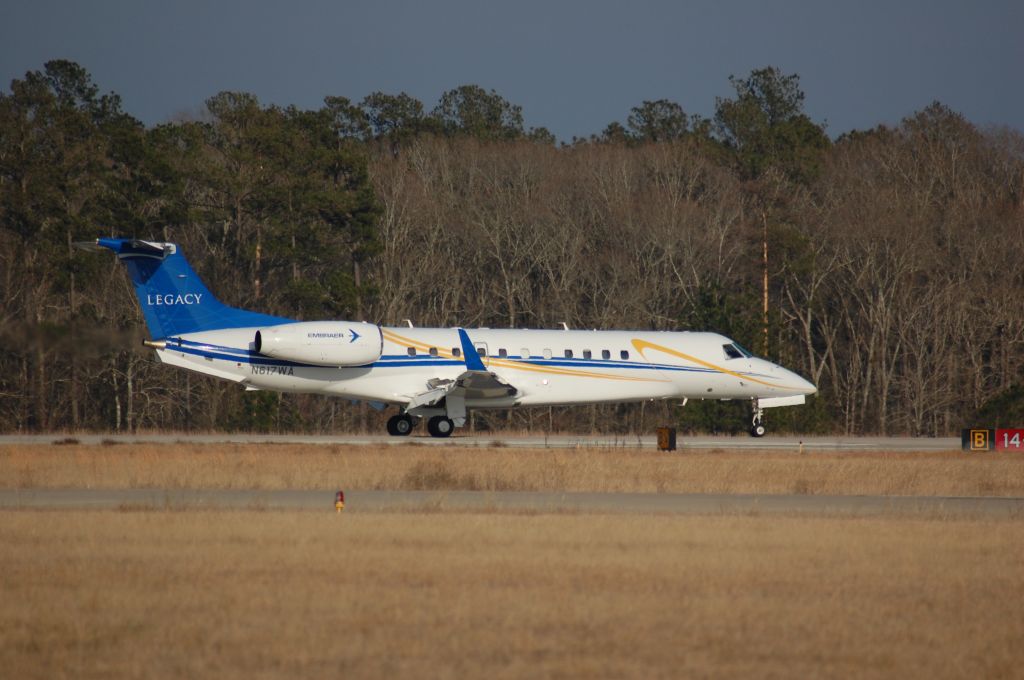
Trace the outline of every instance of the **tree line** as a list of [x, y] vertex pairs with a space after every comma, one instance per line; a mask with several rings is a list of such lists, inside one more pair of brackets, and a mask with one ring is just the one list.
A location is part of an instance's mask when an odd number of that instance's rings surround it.
[[[79, 64], [53, 60], [0, 95], [0, 431], [218, 429], [328, 432], [380, 427], [383, 416], [362, 406], [324, 397], [241, 392], [237, 386], [161, 366], [140, 344], [146, 332], [130, 284], [114, 259], [77, 253], [71, 243], [109, 234], [180, 242], [196, 269], [225, 303], [301, 319], [332, 318], [448, 326], [692, 329], [720, 331], [813, 380], [821, 391], [805, 407], [770, 412], [773, 428], [799, 431], [944, 435], [972, 423], [995, 425], [1024, 412], [1024, 136], [1009, 128], [981, 128], [937, 102], [894, 125], [847, 133], [834, 140], [804, 112], [799, 78], [769, 67], [732, 80], [733, 96], [716, 100], [713, 118], [694, 117], [670, 100], [645, 101], [595, 135], [559, 144], [545, 128], [525, 128], [521, 108], [473, 84], [443, 93], [433, 110], [407, 94], [372, 93], [358, 102], [331, 95], [318, 110], [263, 105], [251, 94], [225, 91], [208, 99], [202, 116], [147, 128], [125, 111], [115, 93], [103, 93]], [[670, 422], [692, 430], [743, 431], [748, 406], [734, 402], [690, 402], [685, 408], [661, 403], [477, 414], [473, 427], [632, 433]]]

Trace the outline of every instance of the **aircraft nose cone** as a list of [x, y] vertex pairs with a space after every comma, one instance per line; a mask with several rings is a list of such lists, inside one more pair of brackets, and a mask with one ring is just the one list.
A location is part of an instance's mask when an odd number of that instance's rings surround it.
[[788, 392], [800, 395], [812, 395], [817, 393], [817, 388], [815, 385], [798, 374], [790, 370], [776, 364], [766, 362], [768, 371], [778, 380], [780, 388]]
[[797, 389], [801, 394], [810, 395], [817, 393], [817, 389], [814, 384], [796, 374], [793, 374], [795, 384]]
[[796, 373], [787, 369], [776, 366], [786, 390], [790, 390], [796, 394], [811, 395], [815, 394], [817, 390], [816, 386]]

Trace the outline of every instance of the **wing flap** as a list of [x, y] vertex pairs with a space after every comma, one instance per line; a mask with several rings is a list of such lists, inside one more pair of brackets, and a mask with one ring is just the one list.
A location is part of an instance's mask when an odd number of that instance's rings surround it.
[[433, 379], [427, 382], [427, 390], [412, 396], [406, 407], [407, 412], [416, 408], [433, 406], [448, 396], [461, 398], [465, 400], [505, 400], [518, 394], [519, 390], [495, 374], [487, 371], [468, 370], [462, 373], [455, 380]]
[[437, 403], [446, 396], [450, 392], [452, 388], [448, 386], [441, 386], [415, 395], [409, 402], [406, 407], [407, 411], [418, 407], [431, 406]]
[[466, 371], [455, 380], [456, 389], [461, 390], [465, 398], [473, 400], [486, 399], [507, 399], [518, 394], [518, 390], [512, 385], [495, 374], [487, 371]]

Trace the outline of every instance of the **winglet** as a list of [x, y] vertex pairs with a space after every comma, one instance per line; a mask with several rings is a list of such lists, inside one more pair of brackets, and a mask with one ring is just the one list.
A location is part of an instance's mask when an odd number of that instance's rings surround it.
[[476, 349], [470, 340], [468, 335], [464, 329], [459, 328], [458, 332], [460, 339], [463, 354], [466, 364], [468, 370], [475, 371], [487, 371]]

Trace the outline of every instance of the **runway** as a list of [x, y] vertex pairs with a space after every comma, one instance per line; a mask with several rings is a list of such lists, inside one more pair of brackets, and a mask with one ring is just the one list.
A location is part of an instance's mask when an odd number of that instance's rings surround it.
[[[469, 491], [353, 491], [346, 492], [345, 512], [459, 511], [470, 512], [554, 513], [620, 513], [686, 515], [743, 515], [897, 516], [1024, 518], [1024, 498], [966, 497], [856, 496], [634, 493], [487, 492]], [[328, 490], [72, 489], [0, 489], [0, 509], [161, 510], [294, 510], [334, 512], [334, 492]]]
[[[591, 448], [656, 449], [656, 438], [652, 436], [607, 435], [603, 436], [555, 435], [508, 436], [500, 434], [458, 434], [448, 438], [433, 438], [420, 431], [408, 437], [392, 437], [384, 435], [328, 435], [316, 436], [292, 435], [163, 433], [159, 434], [84, 434], [0, 435], [0, 445], [47, 445], [76, 442], [87, 445], [144, 443], [167, 444], [184, 443], [191, 444], [256, 443], [322, 445], [376, 446], [426, 445], [430, 446], [536, 448]], [[804, 451], [958, 451], [961, 447], [960, 439], [952, 437], [940, 438], [916, 437], [837, 437], [770, 435], [760, 438], [745, 436], [690, 436], [678, 435], [676, 444], [680, 450], [726, 449], [799, 451], [802, 443]]]

